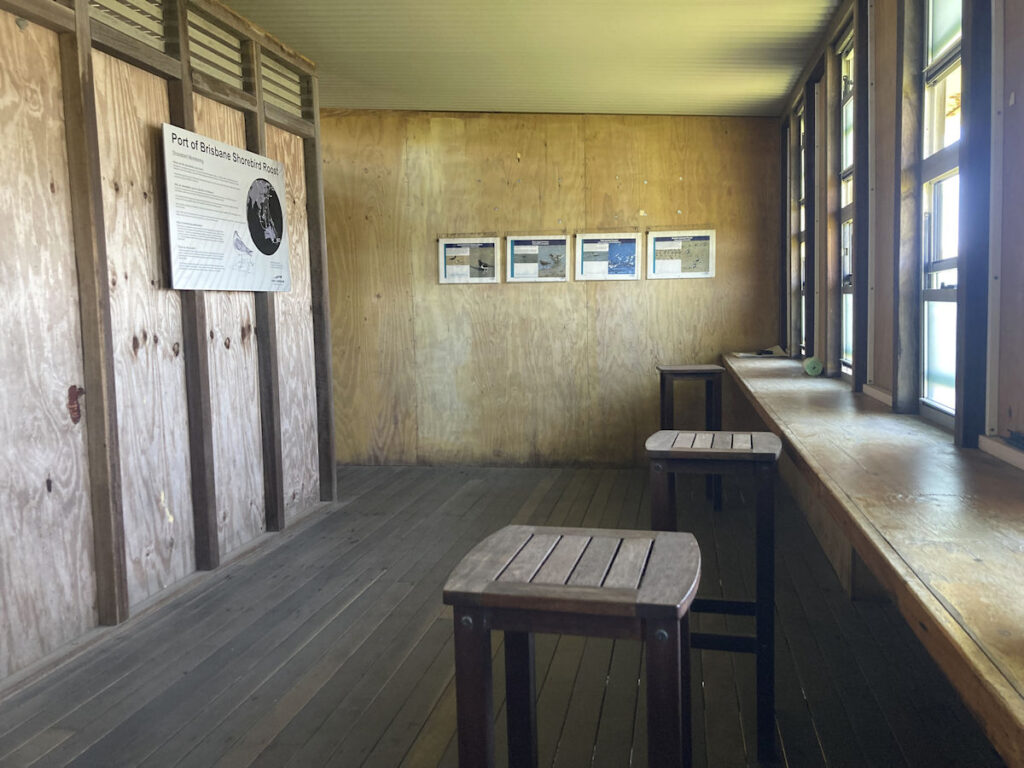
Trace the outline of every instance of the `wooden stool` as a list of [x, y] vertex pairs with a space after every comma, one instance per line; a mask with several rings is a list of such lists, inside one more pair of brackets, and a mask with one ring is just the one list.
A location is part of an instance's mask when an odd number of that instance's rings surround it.
[[499, 530], [477, 545], [452, 572], [444, 588], [443, 601], [454, 607], [454, 627], [459, 764], [464, 768], [494, 766], [494, 740], [490, 632], [497, 629], [505, 632], [506, 686], [509, 762], [513, 768], [537, 766], [537, 746], [533, 638], [535, 632], [643, 639], [646, 644], [647, 711], [649, 763], [652, 767], [690, 765], [691, 735], [688, 609], [696, 593], [700, 575], [700, 552], [693, 536], [685, 533], [524, 526], [512, 525]]
[[[719, 365], [709, 364], [705, 365], [657, 365], [660, 376], [660, 430], [670, 430], [675, 428], [674, 417], [674, 387], [676, 380], [703, 380], [705, 384], [705, 421], [703, 428], [709, 431], [717, 431], [722, 429], [722, 381], [725, 368]], [[722, 510], [722, 483], [720, 474], [707, 477], [706, 486], [707, 497], [712, 499], [714, 510]]]
[[645, 444], [650, 461], [652, 530], [671, 531], [676, 529], [675, 473], [753, 474], [756, 479], [756, 593], [754, 602], [722, 599], [694, 599], [691, 611], [755, 616], [756, 630], [754, 637], [723, 634], [694, 633], [690, 636], [693, 648], [756, 653], [756, 677], [758, 756], [761, 761], [772, 760], [775, 752], [774, 705], [774, 488], [775, 466], [781, 452], [781, 441], [773, 433], [693, 432], [663, 430], [652, 435]]

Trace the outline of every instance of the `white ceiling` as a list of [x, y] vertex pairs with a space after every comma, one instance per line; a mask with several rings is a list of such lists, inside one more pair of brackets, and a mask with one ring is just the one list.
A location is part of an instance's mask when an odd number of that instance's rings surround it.
[[368, 0], [362, 3], [349, 0], [226, 0], [231, 7], [319, 65], [321, 106], [358, 109], [588, 113], [777, 115], [840, 0]]

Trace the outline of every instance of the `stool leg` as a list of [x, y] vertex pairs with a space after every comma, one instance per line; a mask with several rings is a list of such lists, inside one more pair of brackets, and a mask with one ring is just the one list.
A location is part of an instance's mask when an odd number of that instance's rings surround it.
[[675, 476], [662, 461], [656, 459], [651, 461], [650, 470], [650, 497], [651, 531], [677, 531], [676, 512]]
[[509, 766], [513, 768], [534, 768], [538, 765], [534, 650], [534, 638], [532, 633], [505, 631], [506, 702]]
[[681, 737], [683, 748], [683, 764], [688, 767], [692, 765], [692, 732], [691, 675], [690, 640], [690, 616], [688, 611], [679, 621], [680, 669], [681, 713]]
[[756, 634], [757, 642], [756, 673], [758, 756], [761, 761], [768, 762], [775, 757], [774, 683], [775, 679], [774, 656], [774, 591], [775, 587], [774, 526], [774, 465], [764, 464], [757, 468], [756, 517]]
[[651, 767], [690, 766], [690, 761], [689, 644], [684, 641], [684, 635], [688, 638], [688, 624], [683, 621], [667, 620], [647, 621], [645, 632], [647, 687], [648, 762]]
[[672, 377], [661, 371], [660, 376], [660, 430], [667, 430], [673, 429], [674, 419], [674, 381]]
[[[722, 385], [721, 376], [716, 376], [705, 380], [705, 421], [706, 429], [710, 431], [720, 431], [722, 427]], [[712, 499], [714, 510], [718, 511], [722, 510], [722, 475], [711, 475], [706, 477], [706, 497]]]
[[456, 608], [454, 614], [454, 641], [459, 765], [463, 768], [494, 768], [493, 692], [490, 641], [490, 630], [479, 612]]

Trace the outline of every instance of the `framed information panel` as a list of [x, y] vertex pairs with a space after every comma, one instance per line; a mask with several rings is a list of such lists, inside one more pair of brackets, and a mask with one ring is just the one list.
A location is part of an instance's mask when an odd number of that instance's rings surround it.
[[647, 279], [698, 278], [707, 278], [715, 276], [715, 230], [690, 230], [688, 231], [652, 231], [647, 234]]
[[631, 233], [601, 234], [576, 234], [576, 253], [575, 276], [577, 280], [639, 280], [640, 245], [641, 233]]
[[506, 237], [506, 279], [510, 282], [555, 282], [567, 280], [569, 269], [569, 238], [563, 235], [547, 236], [535, 236], [518, 235]]
[[288, 235], [286, 217], [284, 165], [276, 161], [168, 124], [163, 124], [163, 147], [166, 178], [172, 288], [180, 290], [289, 291], [291, 286]]
[[450, 283], [499, 283], [500, 257], [500, 237], [455, 237], [453, 238], [440, 238], [438, 242], [439, 282], [443, 284]]

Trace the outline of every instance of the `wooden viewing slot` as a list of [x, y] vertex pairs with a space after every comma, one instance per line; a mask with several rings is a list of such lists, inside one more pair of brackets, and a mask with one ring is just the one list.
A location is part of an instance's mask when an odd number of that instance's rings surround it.
[[148, 7], [123, 0], [90, 0], [90, 14], [109, 21], [116, 27], [136, 38], [147, 42], [152, 40], [155, 47], [162, 47], [164, 33], [159, 3], [151, 3]]
[[230, 58], [241, 57], [241, 38], [231, 31], [190, 10], [188, 17], [189, 26], [190, 42], [197, 42]]
[[241, 66], [235, 71], [229, 66], [230, 62], [208, 56], [199, 51], [192, 49], [190, 53], [191, 64], [193, 68], [198, 68], [204, 71], [209, 75], [224, 82], [229, 85], [240, 88], [243, 83], [243, 76]]
[[299, 116], [302, 116], [302, 105], [298, 82], [294, 82], [294, 90], [289, 90], [286, 86], [277, 84], [272, 79], [264, 77], [265, 96], [283, 109]]
[[297, 70], [308, 74], [317, 71], [313, 62], [282, 43], [261, 28], [214, 0], [189, 0], [189, 8], [213, 22], [236, 32], [240, 38], [252, 40]]
[[201, 49], [208, 59], [219, 62], [226, 70], [239, 78], [243, 76], [241, 41], [237, 39], [231, 40], [233, 44], [227, 44], [220, 39], [204, 33], [203, 29], [195, 25], [195, 21], [200, 18], [193, 15], [189, 19], [189, 38], [191, 53], [195, 54], [195, 49]]
[[171, 79], [180, 79], [182, 75], [182, 66], [179, 60], [150, 45], [147, 41], [143, 41], [109, 25], [99, 18], [93, 18], [91, 22], [92, 47], [119, 58], [125, 59], [147, 72]]

